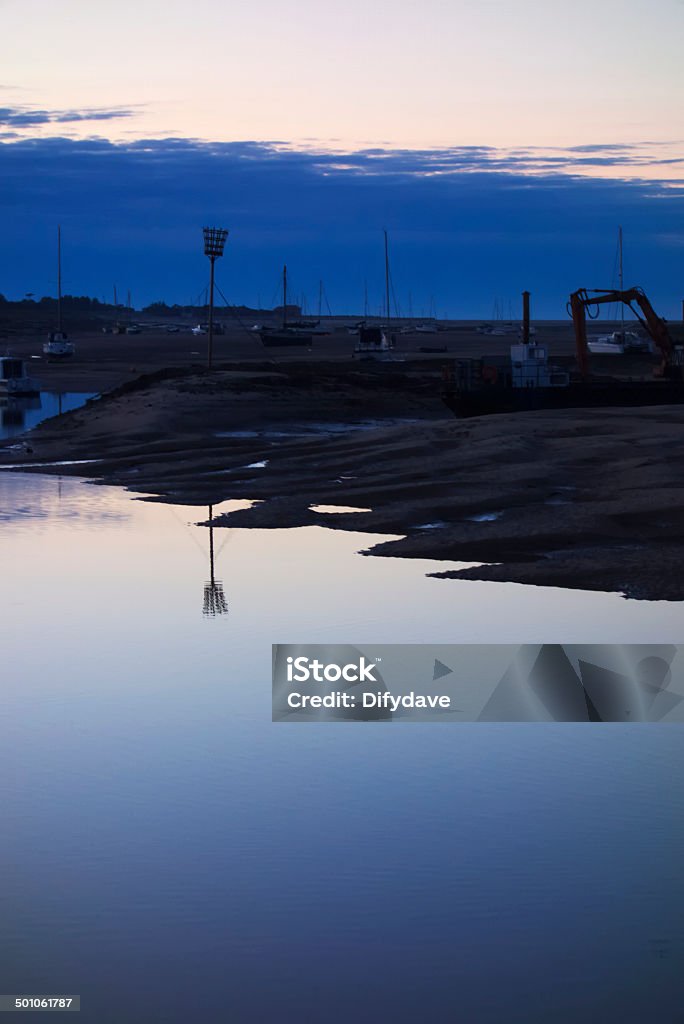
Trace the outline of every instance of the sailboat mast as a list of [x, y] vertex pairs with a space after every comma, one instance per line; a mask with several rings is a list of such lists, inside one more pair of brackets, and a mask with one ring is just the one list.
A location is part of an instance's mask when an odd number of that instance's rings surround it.
[[390, 321], [390, 285], [389, 266], [388, 243], [388, 237], [387, 230], [384, 230], [385, 262], [385, 273], [386, 295], [386, 307], [388, 326]]
[[286, 325], [287, 292], [287, 268], [284, 264], [283, 271], [283, 329], [285, 329]]
[[[619, 289], [621, 293], [624, 287], [623, 284], [623, 237], [622, 226], [619, 226], [618, 240], [619, 256]], [[621, 341], [624, 345], [625, 338], [624, 329], [624, 303], [620, 302]]]
[[58, 243], [58, 283], [57, 312], [57, 331], [61, 332], [61, 226], [58, 225], [57, 239]]

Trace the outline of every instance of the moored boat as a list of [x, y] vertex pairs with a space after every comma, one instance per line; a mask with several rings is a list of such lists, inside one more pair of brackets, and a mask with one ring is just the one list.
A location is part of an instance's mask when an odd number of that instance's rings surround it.
[[57, 310], [57, 329], [49, 333], [47, 340], [43, 345], [43, 353], [48, 356], [48, 360], [61, 360], [73, 357], [75, 353], [75, 345], [68, 337], [62, 327], [61, 302], [61, 228], [58, 225], [58, 287]]
[[625, 351], [624, 345], [615, 334], [605, 335], [588, 338], [587, 345], [588, 349], [591, 354], [616, 355], [623, 355]]
[[285, 347], [298, 346], [311, 348], [313, 339], [312, 331], [309, 326], [302, 326], [311, 322], [305, 321], [287, 323], [287, 265], [283, 269], [283, 315], [281, 327], [255, 326], [264, 347]]
[[611, 354], [622, 355], [626, 353], [652, 353], [654, 349], [652, 341], [639, 335], [636, 331], [625, 330], [623, 328], [607, 334], [588, 338], [588, 348], [591, 354]]
[[75, 345], [68, 337], [64, 331], [56, 330], [49, 333], [47, 341], [43, 344], [43, 353], [48, 356], [50, 360], [71, 358], [75, 353]]
[[353, 358], [362, 360], [393, 361], [394, 340], [393, 336], [389, 334], [383, 326], [369, 326], [361, 323], [358, 328], [358, 340], [353, 352]]
[[358, 324], [358, 341], [351, 356], [355, 359], [381, 361], [394, 361], [398, 358], [393, 354], [395, 340], [394, 334], [390, 333], [390, 279], [388, 234], [384, 229], [385, 283], [385, 309], [387, 316], [387, 326], [369, 325], [364, 321]]
[[288, 326], [277, 328], [262, 327], [259, 333], [263, 347], [277, 347], [300, 346], [310, 348], [313, 340], [312, 332]]

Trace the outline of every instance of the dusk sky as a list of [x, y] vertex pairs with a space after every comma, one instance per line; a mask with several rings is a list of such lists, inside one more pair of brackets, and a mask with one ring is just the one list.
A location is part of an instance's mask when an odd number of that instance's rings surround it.
[[55, 6], [34, 0], [0, 0], [4, 33], [0, 93], [0, 176], [4, 255], [0, 291], [9, 298], [55, 293], [55, 230], [63, 224], [64, 291], [110, 298], [114, 284], [138, 306], [158, 298], [185, 303], [200, 294], [208, 273], [200, 242], [203, 223], [226, 225], [232, 233], [217, 278], [230, 302], [272, 304], [282, 263], [287, 262], [295, 291], [316, 307], [320, 278], [335, 312], [359, 312], [366, 280], [372, 308], [381, 301], [383, 227], [389, 230], [395, 295], [402, 312], [427, 312], [433, 300], [439, 316], [491, 316], [496, 300], [506, 311], [528, 287], [538, 316], [562, 316], [570, 290], [613, 285], [617, 225], [624, 225], [626, 284], [642, 284], [663, 315], [679, 316], [684, 287], [684, 61], [684, 1], [607, 0], [564, 5], [533, 0], [425, 0], [420, 4], [257, 0], [249, 4], [67, 0]]

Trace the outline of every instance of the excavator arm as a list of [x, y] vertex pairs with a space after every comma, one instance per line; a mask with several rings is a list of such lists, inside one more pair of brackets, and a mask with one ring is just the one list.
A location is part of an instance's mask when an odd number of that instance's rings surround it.
[[571, 295], [569, 305], [575, 331], [577, 357], [581, 376], [586, 379], [589, 374], [589, 354], [586, 329], [587, 308], [600, 305], [621, 302], [630, 308], [657, 346], [662, 356], [660, 375], [667, 376], [671, 375], [675, 350], [665, 320], [658, 316], [644, 292], [641, 288], [634, 287], [624, 290], [614, 290], [600, 289], [592, 290], [580, 289]]

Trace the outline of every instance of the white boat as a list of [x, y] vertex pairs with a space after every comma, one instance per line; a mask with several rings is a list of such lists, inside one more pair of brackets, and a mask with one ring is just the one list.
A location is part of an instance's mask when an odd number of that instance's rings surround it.
[[653, 351], [653, 346], [650, 340], [642, 337], [635, 331], [616, 330], [610, 333], [589, 338], [587, 343], [590, 352], [594, 354], [609, 354], [622, 355], [627, 352], [644, 352], [648, 353]]
[[492, 327], [487, 333], [494, 336], [504, 336], [517, 335], [521, 333], [521, 325], [510, 322], [501, 322]]
[[635, 331], [622, 330], [614, 332], [614, 337], [616, 341], [623, 344], [625, 352], [644, 352], [651, 353], [655, 350], [651, 339], [645, 338]]
[[429, 323], [420, 323], [416, 325], [414, 329], [416, 333], [431, 334], [437, 333], [438, 329], [436, 323], [427, 322]]
[[43, 352], [51, 359], [62, 359], [72, 357], [75, 353], [75, 345], [62, 330], [57, 330], [49, 333], [48, 339], [43, 346]]
[[[476, 327], [477, 333], [493, 336], [505, 336], [522, 335], [523, 331], [523, 325], [512, 322], [506, 322], [498, 321], [493, 324], [489, 323], [483, 323]], [[536, 328], [530, 324], [529, 331], [529, 336], [534, 336], [536, 333]]]
[[10, 355], [0, 356], [0, 394], [9, 397], [27, 397], [40, 395], [40, 387], [39, 382], [27, 375], [24, 360]]
[[[625, 326], [624, 313], [624, 303], [620, 302], [620, 328], [614, 331], [588, 339], [587, 344], [590, 353], [620, 355], [637, 352], [650, 353], [655, 350], [651, 340], [644, 337], [634, 330], [627, 330]], [[624, 292], [623, 271], [623, 236], [622, 227], [619, 227], [617, 249], [619, 294]]]
[[59, 360], [73, 357], [75, 353], [75, 346], [62, 329], [61, 314], [61, 227], [58, 225], [58, 287], [57, 310], [57, 328], [48, 334], [48, 339], [43, 345], [43, 353], [53, 360]]
[[625, 350], [623, 345], [618, 341], [614, 340], [612, 335], [605, 335], [587, 339], [587, 345], [589, 352], [593, 354], [614, 355], [623, 355]]

